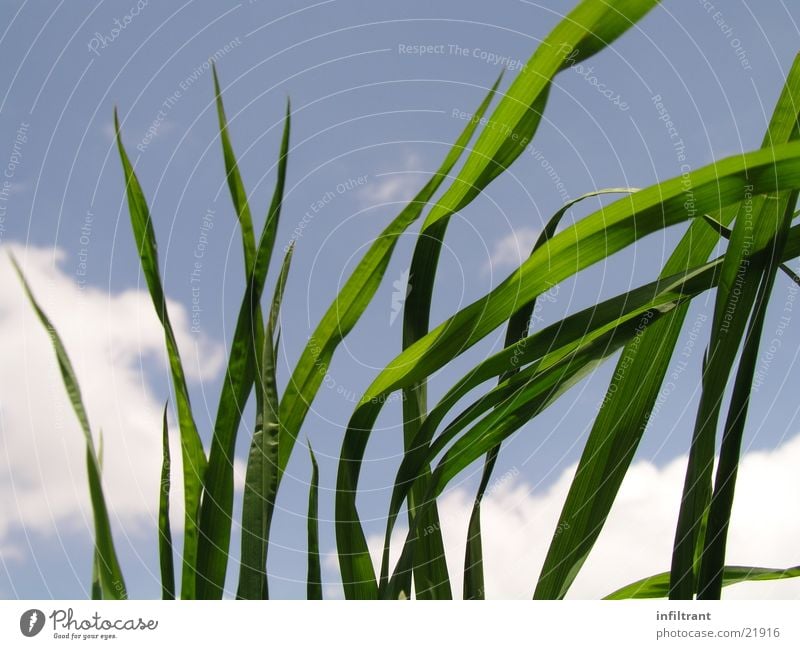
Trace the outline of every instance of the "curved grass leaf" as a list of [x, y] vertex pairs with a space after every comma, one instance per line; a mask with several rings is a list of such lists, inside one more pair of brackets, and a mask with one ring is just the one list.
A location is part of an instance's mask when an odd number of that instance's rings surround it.
[[249, 454], [243, 499], [241, 567], [237, 595], [238, 599], [268, 599], [267, 560], [269, 532], [273, 503], [270, 499], [275, 492], [278, 475], [277, 467], [280, 424], [278, 413], [279, 404], [274, 353], [274, 333], [294, 248], [290, 247], [285, 256], [274, 294], [262, 352], [261, 379], [259, 388], [263, 395], [261, 406], [257, 408], [255, 430]]
[[[204, 576], [199, 589], [199, 597], [216, 600], [222, 596], [228, 562], [233, 502], [233, 459], [237, 434], [244, 408], [255, 381], [262, 351], [264, 338], [261, 329], [260, 303], [272, 255], [282, 205], [287, 167], [291, 120], [290, 106], [287, 101], [286, 115], [278, 163], [276, 182], [270, 206], [255, 254], [253, 271], [248, 276], [247, 288], [240, 307], [215, 421], [206, 480], [206, 495], [203, 501], [200, 523], [202, 533], [198, 554], [198, 572]], [[257, 389], [257, 408], [263, 408], [261, 390]]]
[[[723, 574], [722, 587], [748, 582], [779, 580], [793, 578], [800, 576], [800, 566], [786, 569], [776, 569], [740, 566], [725, 566]], [[666, 598], [669, 593], [670, 572], [664, 572], [635, 582], [615, 591], [603, 599], [609, 600]]]
[[159, 504], [159, 554], [162, 588], [162, 600], [174, 600], [176, 594], [173, 555], [173, 546], [169, 514], [170, 480], [171, 461], [170, 456], [167, 417], [167, 404], [163, 412], [162, 435], [162, 463], [160, 489]]
[[95, 531], [95, 549], [93, 563], [94, 573], [92, 591], [93, 597], [101, 596], [105, 599], [127, 599], [127, 591], [114, 544], [107, 507], [103, 491], [100, 465], [78, 381], [66, 350], [57, 331], [35, 298], [15, 258], [10, 254], [10, 260], [21, 282], [27, 297], [50, 338], [55, 352], [63, 382], [71, 404], [82, 430], [86, 445], [86, 457], [89, 488]]
[[312, 474], [309, 489], [309, 497], [307, 519], [308, 542], [307, 593], [307, 600], [323, 600], [319, 545], [318, 506], [319, 472], [318, 464], [312, 448], [309, 441], [308, 445], [312, 468]]
[[373, 569], [355, 505], [355, 493], [362, 459], [370, 431], [387, 395], [423, 379], [457, 356], [509, 318], [521, 305], [529, 302], [549, 287], [653, 232], [686, 220], [694, 215], [685, 206], [689, 199], [696, 212], [710, 211], [741, 200], [747, 183], [753, 194], [773, 191], [776, 186], [791, 187], [800, 185], [800, 146], [792, 143], [767, 151], [757, 151], [723, 160], [682, 177], [671, 179], [622, 199], [588, 216], [552, 238], [514, 273], [489, 294], [457, 313], [395, 358], [378, 376], [362, 398], [349, 424], [342, 449], [337, 480], [337, 541], [346, 595], [353, 598], [374, 596], [377, 592]]
[[657, 0], [622, 0], [612, 3], [602, 0], [584, 0], [560, 21], [539, 46], [518, 75], [488, 120], [463, 168], [456, 179], [433, 208], [426, 222], [428, 227], [460, 210], [468, 204], [518, 157], [527, 147], [539, 121], [538, 111], [554, 76], [564, 68], [584, 60], [615, 40], [657, 4]]
[[207, 463], [202, 443], [193, 416], [184, 373], [176, 340], [169, 317], [159, 271], [156, 238], [145, 197], [122, 142], [118, 116], [115, 108], [114, 117], [117, 142], [126, 181], [126, 190], [132, 227], [140, 258], [141, 265], [156, 312], [164, 330], [167, 351], [177, 407], [182, 451], [185, 512], [182, 583], [180, 596], [184, 599], [194, 599], [196, 595], [196, 566], [198, 538], [198, 519], [203, 481]]

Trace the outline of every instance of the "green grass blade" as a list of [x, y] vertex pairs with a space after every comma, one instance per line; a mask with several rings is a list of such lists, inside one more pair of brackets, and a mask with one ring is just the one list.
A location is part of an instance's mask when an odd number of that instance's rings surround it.
[[798, 194], [792, 191], [786, 203], [783, 220], [777, 224], [777, 230], [771, 243], [767, 247], [770, 257], [764, 270], [754, 307], [754, 313], [749, 324], [735, 380], [727, 418], [723, 432], [720, 456], [704, 537], [705, 546], [702, 555], [697, 593], [699, 599], [719, 599], [721, 594], [727, 538], [746, 419], [762, 333], [768, 304], [773, 289], [791, 222], [791, 217]]
[[309, 491], [308, 513], [307, 517], [308, 539], [307, 600], [323, 600], [320, 558], [319, 541], [318, 506], [319, 472], [318, 464], [312, 448], [309, 441], [308, 445], [312, 467], [312, 473]]
[[275, 290], [262, 352], [260, 388], [263, 394], [262, 405], [257, 408], [255, 431], [250, 449], [246, 473], [243, 499], [241, 565], [237, 599], [268, 599], [267, 561], [269, 530], [273, 503], [270, 499], [275, 492], [278, 475], [277, 465], [280, 427], [278, 394], [274, 353], [274, 333], [294, 248], [290, 247], [285, 256]]
[[[409, 347], [428, 332], [435, 279], [442, 245], [449, 221], [449, 217], [440, 219], [433, 227], [424, 227], [417, 240], [409, 270], [408, 290], [403, 313], [403, 349]], [[417, 599], [451, 599], [452, 595], [437, 509], [434, 505], [428, 509], [428, 519], [422, 524], [428, 532], [419, 542], [426, 549], [419, 553], [421, 559], [414, 569], [414, 582]], [[404, 390], [402, 407], [405, 452], [409, 452], [409, 445], [415, 437], [420, 424], [427, 413], [427, 385], [425, 380]], [[424, 495], [426, 486], [420, 482], [410, 494], [408, 517], [413, 520], [416, 501]], [[494, 93], [502, 80], [502, 72], [491, 89]], [[537, 110], [535, 114], [538, 122], [541, 116], [541, 110]]]
[[[91, 585], [91, 598], [94, 600], [103, 600], [103, 588], [100, 573], [100, 564], [101, 558], [96, 547], [93, 556], [92, 578]], [[104, 442], [101, 428], [98, 435], [98, 446], [97, 451], [98, 465], [102, 477], [104, 450]]]
[[374, 594], [374, 573], [355, 504], [355, 494], [362, 460], [370, 432], [388, 394], [424, 379], [498, 327], [516, 311], [553, 285], [651, 233], [692, 218], [685, 205], [690, 197], [698, 214], [739, 202], [745, 193], [745, 185], [752, 186], [752, 194], [767, 193], [779, 187], [800, 187], [800, 146], [792, 142], [769, 151], [757, 151], [722, 160], [684, 176], [665, 181], [617, 201], [590, 215], [556, 235], [492, 292], [458, 312], [391, 361], [375, 380], [362, 398], [349, 423], [342, 448], [337, 479], [337, 543], [346, 595], [355, 598]]
[[173, 544], [169, 514], [170, 480], [171, 461], [170, 456], [167, 415], [167, 404], [163, 412], [162, 435], [162, 464], [159, 503], [159, 554], [162, 588], [162, 600], [174, 600], [176, 592], [173, 553]]
[[[490, 450], [486, 457], [481, 478], [472, 509], [468, 525], [464, 565], [463, 599], [485, 599], [481, 534], [481, 504], [494, 469], [500, 450], [499, 446]], [[556, 212], [547, 223], [534, 244], [531, 255], [553, 237], [563, 217], [572, 206], [586, 199], [613, 193], [634, 193], [638, 188], [610, 188], [591, 192], [569, 201]], [[507, 327], [504, 347], [510, 347], [518, 343], [529, 335], [536, 306], [536, 298], [511, 316]], [[518, 367], [512, 367], [498, 379], [500, 383], [517, 372]]]
[[15, 258], [10, 254], [10, 260], [21, 282], [27, 297], [50, 338], [54, 349], [65, 388], [71, 404], [82, 430], [86, 445], [86, 457], [89, 488], [95, 531], [95, 549], [93, 563], [97, 578], [93, 578], [92, 597], [100, 595], [105, 599], [127, 599], [127, 591], [115, 548], [107, 507], [103, 491], [100, 465], [78, 381], [65, 348], [57, 331], [37, 301]]
[[[715, 450], [716, 430], [724, 392], [741, 343], [767, 261], [752, 263], [751, 256], [775, 243], [777, 233], [791, 225], [785, 214], [794, 210], [796, 196], [789, 193], [795, 187], [776, 185], [767, 196], [761, 196], [762, 192], [754, 192], [752, 198], [743, 202], [742, 209], [735, 222], [722, 267], [720, 283], [717, 292], [710, 340], [702, 380], [702, 391], [690, 450], [673, 549], [670, 595], [671, 599], [691, 599], [695, 593], [699, 555], [704, 545], [702, 529], [707, 517], [712, 493], [711, 481]], [[796, 59], [778, 101], [762, 145], [767, 155], [780, 149], [772, 147], [796, 138], [800, 90], [800, 61]]]
[[169, 317], [159, 271], [156, 238], [150, 214], [145, 197], [123, 144], [117, 113], [115, 109], [114, 117], [117, 142], [126, 182], [126, 190], [132, 227], [144, 276], [158, 317], [163, 327], [178, 414], [183, 464], [183, 479], [185, 506], [183, 561], [181, 595], [182, 599], [194, 599], [196, 595], [196, 568], [198, 537], [198, 518], [204, 478], [207, 462], [202, 443], [193, 416], [184, 372], [175, 336]]
[[212, 72], [221, 140], [227, 180], [233, 203], [236, 210], [242, 233], [246, 275], [248, 277], [252, 274], [255, 266], [256, 244], [252, 218], [243, 182], [232, 146], [217, 73], [216, 65], [212, 63]]
[[[266, 221], [260, 236], [254, 261], [253, 273], [249, 276], [246, 291], [241, 304], [231, 346], [225, 380], [221, 391], [210, 452], [206, 481], [206, 496], [203, 500], [200, 525], [202, 532], [198, 554], [198, 571], [204, 578], [199, 588], [199, 596], [206, 599], [219, 599], [222, 595], [228, 562], [233, 504], [233, 458], [238, 430], [245, 405], [255, 382], [263, 346], [263, 333], [259, 333], [261, 326], [260, 303], [271, 260], [281, 211], [287, 168], [291, 120], [290, 107], [288, 102], [278, 163], [276, 183]], [[257, 389], [256, 408], [263, 408], [261, 390]]]
[[[725, 566], [721, 585], [725, 587], [741, 583], [787, 579], [800, 576], [800, 566], [786, 569], [774, 569], [757, 567], [735, 566]], [[604, 598], [609, 600], [666, 598], [669, 593], [670, 572], [664, 572], [635, 582], [615, 591]]]
[[657, 0], [622, 0], [612, 3], [602, 0], [584, 0], [555, 27], [540, 45], [516, 78], [492, 114], [458, 177], [434, 207], [425, 224], [430, 226], [460, 210], [474, 199], [490, 182], [507, 168], [527, 147], [538, 123], [537, 110], [541, 105], [553, 78], [560, 70], [584, 60], [615, 40], [657, 4]]

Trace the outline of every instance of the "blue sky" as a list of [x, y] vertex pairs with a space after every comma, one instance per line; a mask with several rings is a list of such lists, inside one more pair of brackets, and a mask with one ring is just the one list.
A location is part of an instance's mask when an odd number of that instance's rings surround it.
[[[113, 385], [97, 379], [94, 426], [106, 430], [106, 448], [123, 462], [157, 439], [157, 409], [169, 396], [169, 382], [148, 307], [129, 225], [119, 162], [113, 145], [112, 110], [118, 106], [124, 138], [153, 211], [167, 295], [182, 312], [183, 348], [194, 364], [192, 394], [198, 425], [207, 437], [220, 389], [220, 356], [230, 338], [244, 282], [240, 238], [224, 179], [208, 58], [216, 59], [235, 148], [259, 228], [272, 191], [284, 106], [290, 96], [293, 109], [292, 149], [278, 248], [298, 240], [282, 316], [280, 382], [284, 384], [307, 338], [365, 249], [437, 166], [500, 71], [508, 63], [504, 87], [572, 2], [406, 2], [402, 3], [258, 1], [235, 3], [101, 1], [62, 3], [3, 2], [0, 101], [0, 162], [11, 175], [0, 241], [38, 269], [56, 324], [70, 329], [87, 374], [95, 362], [116, 369]], [[518, 264], [542, 224], [567, 199], [609, 185], [642, 187], [758, 145], [796, 48], [800, 8], [788, 2], [664, 2], [607, 50], [556, 77], [541, 127], [528, 151], [476, 201], [452, 220], [442, 257], [432, 321], [438, 322], [496, 285]], [[1, 597], [82, 597], [88, 584], [91, 532], [76, 502], [85, 498], [78, 433], [63, 406], [57, 384], [39, 363], [50, 357], [45, 338], [19, 326], [35, 327], [15, 286], [3, 306], [8, 353], [19, 352], [18, 335], [30, 355], [19, 360], [23, 379], [5, 372], [4, 391], [26, 386], [25, 395], [1, 394], [7, 467], [0, 474], [4, 504], [38, 496], [36, 478], [72, 495], [57, 507], [43, 504], [40, 519], [12, 510], [0, 524]], [[413, 249], [415, 226], [401, 239], [375, 301], [335, 356], [330, 388], [322, 387], [303, 429], [320, 459], [323, 550], [333, 551], [332, 489], [343, 429], [356, 401], [379, 369], [400, 351], [400, 321], [392, 321], [394, 282], [403, 279]], [[608, 365], [506, 443], [496, 474], [510, 476], [506, 492], [536, 498], [558, 487], [565, 471], [576, 462], [613, 366]], [[559, 286], [541, 314], [548, 321], [653, 278], [681, 232], [670, 230]], [[304, 446], [298, 445], [283, 486], [270, 561], [274, 595], [294, 597], [304, 594], [305, 505], [310, 468]], [[775, 449], [796, 432], [796, 406], [786, 386], [798, 343], [792, 330], [769, 362], [765, 384], [754, 399], [747, 449]], [[693, 420], [700, 358], [699, 347], [682, 379], [675, 382], [641, 445], [639, 459], [665, 471], [685, 454]], [[152, 512], [157, 486], [141, 482], [120, 511], [118, 536], [132, 596], [159, 595]], [[369, 449], [361, 507], [370, 533], [379, 532], [402, 439], [398, 402], [385, 407]], [[435, 396], [503, 340], [500, 330], [434, 378], [431, 390]], [[58, 483], [26, 451], [54, 448], [53, 430], [75, 470]], [[701, 335], [712, 305], [701, 298], [689, 316], [682, 344]], [[780, 277], [768, 331], [773, 331], [791, 295], [787, 279]], [[478, 465], [452, 484], [453, 503], [476, 487]], [[553, 529], [544, 523], [526, 533], [545, 545]], [[239, 456], [245, 457], [251, 412], [240, 435]], [[766, 564], [784, 559], [777, 554], [751, 559]], [[574, 210], [577, 217], [598, 206], [596, 201]], [[326, 562], [326, 577], [335, 583], [334, 562]], [[95, 354], [92, 340], [112, 341]], [[663, 115], [669, 115], [677, 130], [670, 134]], [[87, 314], [105, 313], [101, 326]]]

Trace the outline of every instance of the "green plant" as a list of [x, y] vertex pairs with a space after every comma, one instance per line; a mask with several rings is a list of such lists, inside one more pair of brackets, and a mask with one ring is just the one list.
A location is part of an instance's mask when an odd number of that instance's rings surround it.
[[[725, 566], [725, 545], [753, 373], [767, 305], [779, 270], [798, 280], [782, 263], [800, 255], [800, 226], [791, 226], [800, 185], [800, 144], [797, 140], [800, 103], [800, 62], [793, 64], [760, 150], [729, 158], [644, 189], [618, 188], [592, 192], [564, 206], [549, 221], [525, 262], [494, 290], [430, 330], [430, 314], [438, 260], [450, 217], [468, 205], [523, 152], [537, 131], [553, 76], [610, 44], [655, 5], [657, 0], [584, 0], [547, 36], [484, 122], [502, 79], [496, 81], [434, 175], [373, 243], [317, 325], [281, 396], [274, 376], [278, 317], [292, 256], [289, 248], [279, 272], [266, 322], [261, 307], [280, 220], [289, 151], [291, 110], [287, 107], [274, 195], [258, 240], [230, 137], [216, 72], [214, 82], [227, 181], [241, 229], [247, 281], [238, 315], [208, 456], [198, 433], [161, 283], [154, 230], [145, 197], [122, 142], [118, 119], [114, 115], [132, 226], [145, 278], [165, 335], [180, 430], [185, 511], [180, 597], [220, 599], [228, 572], [234, 491], [232, 457], [245, 403], [255, 391], [256, 420], [248, 458], [243, 502], [241, 559], [237, 598], [256, 599], [269, 597], [266, 566], [273, 511], [283, 475], [306, 416], [339, 343], [349, 334], [377, 291], [399, 236], [428, 209], [410, 265], [415, 288], [404, 305], [402, 351], [375, 379], [355, 409], [344, 436], [337, 478], [335, 531], [344, 591], [347, 598], [446, 598], [453, 597], [435, 500], [451, 480], [477, 459], [486, 458], [469, 525], [463, 597], [484, 598], [480, 505], [503, 441], [598, 366], [620, 351], [617, 367], [589, 437], [560, 517], [571, 525], [555, 532], [533, 597], [564, 598], [597, 539], [647, 425], [691, 300], [709, 290], [717, 291], [713, 324], [702, 380], [702, 394], [682, 498], [671, 572], [650, 577], [613, 593], [610, 597], [719, 598], [722, 586], [743, 581], [795, 577], [799, 571]], [[652, 233], [686, 222], [688, 228], [656, 279], [532, 333], [530, 323], [538, 298], [550, 288]], [[404, 453], [393, 487], [380, 570], [376, 573], [356, 505], [361, 465], [373, 426], [388, 395], [404, 392]], [[115, 553], [92, 436], [77, 382], [61, 341], [22, 279], [41, 320], [51, 334], [67, 389], [86, 437], [89, 478], [96, 529], [96, 597], [125, 597], [127, 592]], [[427, 378], [503, 324], [506, 328], [505, 349], [478, 363], [435, 404], [428, 406]], [[163, 597], [176, 596], [168, 504], [169, 464], [165, 410], [162, 488], [158, 514]], [[308, 514], [308, 598], [321, 598], [317, 506], [318, 470], [313, 451]], [[623, 194], [618, 200], [557, 232], [562, 218], [576, 202], [605, 193]], [[410, 526], [394, 571], [388, 563], [392, 532], [405, 504]], [[722, 453], [716, 476], [711, 475], [723, 393], [732, 375], [734, 390], [722, 431]], [[453, 410], [473, 389], [494, 378], [497, 384], [452, 417]], [[721, 239], [727, 239], [725, 254], [709, 260]], [[453, 179], [451, 173], [466, 150], [468, 158]], [[481, 124], [485, 124], [473, 146], [468, 145]]]

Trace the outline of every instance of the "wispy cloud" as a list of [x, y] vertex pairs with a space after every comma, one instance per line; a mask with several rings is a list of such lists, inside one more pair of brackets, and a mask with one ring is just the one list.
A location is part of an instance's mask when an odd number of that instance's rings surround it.
[[[35, 294], [61, 334], [78, 376], [94, 434], [102, 429], [104, 440], [104, 482], [115, 529], [134, 534], [144, 523], [150, 530], [155, 524], [161, 457], [161, 413], [167, 394], [154, 394], [142, 363], [156, 361], [167, 381], [162, 331], [147, 293], [136, 289], [112, 294], [90, 287], [80, 288], [73, 276], [53, 265], [54, 250], [5, 246], [0, 253], [0, 278], [6, 290], [0, 293], [0, 355], [4, 359], [0, 381], [0, 437], [6, 462], [0, 463], [0, 544], [4, 556], [13, 549], [9, 537], [16, 529], [55, 535], [75, 529], [92, 529], [85, 470], [85, 452], [81, 433], [63, 388], [51, 344], [26, 299], [5, 253], [10, 247], [20, 261]], [[196, 383], [218, 376], [224, 361], [224, 346], [190, 333], [190, 316], [182, 305], [170, 301], [169, 308], [188, 378]], [[182, 525], [182, 492], [178, 486], [173, 490], [174, 522], [177, 529]], [[180, 453], [176, 429], [173, 436], [173, 472], [180, 470]], [[55, 262], [64, 261], [65, 253], [55, 250]], [[173, 483], [180, 485], [177, 471]]]
[[417, 154], [411, 153], [406, 156], [402, 170], [378, 174], [369, 177], [369, 181], [359, 192], [359, 199], [364, 207], [369, 207], [396, 202], [404, 202], [413, 198], [427, 179], [427, 174], [422, 167], [420, 159]]
[[523, 261], [527, 259], [536, 240], [539, 235], [539, 230], [527, 226], [513, 231], [504, 236], [493, 244], [489, 258], [484, 265], [484, 272], [507, 271], [518, 267]]

